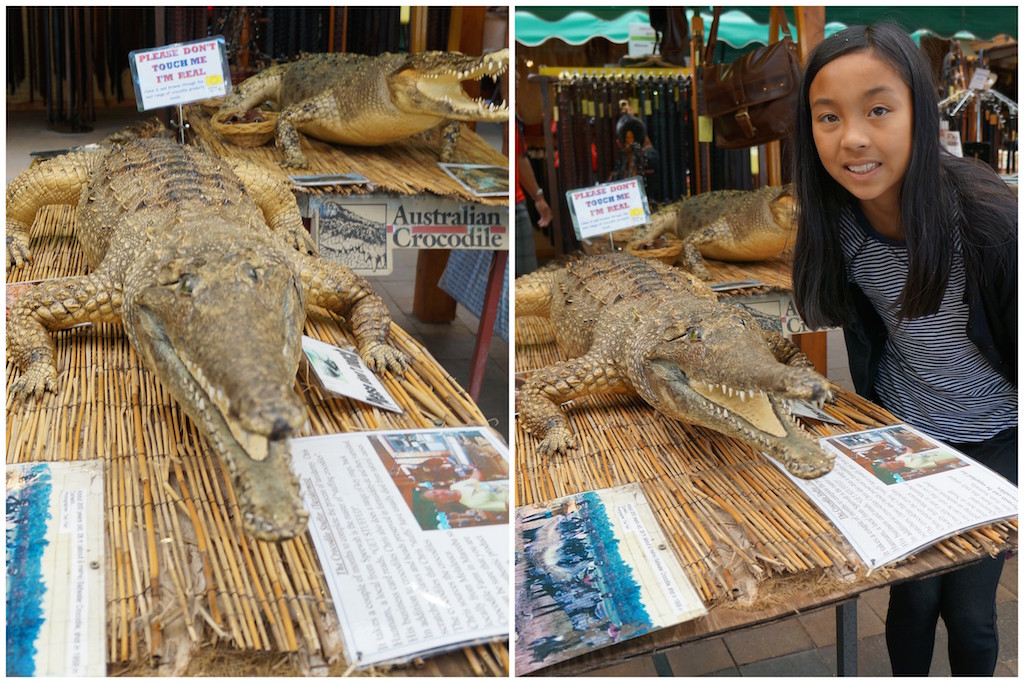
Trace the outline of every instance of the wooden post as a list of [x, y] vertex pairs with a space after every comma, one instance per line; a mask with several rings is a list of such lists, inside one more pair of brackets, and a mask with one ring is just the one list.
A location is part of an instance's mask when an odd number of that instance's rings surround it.
[[[437, 286], [449, 258], [449, 250], [439, 249], [419, 250], [417, 258], [413, 305], [413, 314], [421, 321], [427, 323], [445, 323], [454, 320], [458, 302]], [[453, 7], [449, 28], [448, 49], [477, 54], [482, 48], [483, 8], [473, 8]], [[426, 7], [411, 7], [410, 52], [420, 52], [426, 49]], [[467, 34], [476, 31], [476, 51], [466, 44], [473, 39], [467, 39]]]
[[[795, 21], [797, 29], [797, 39], [801, 60], [805, 61], [811, 50], [824, 38], [825, 8], [821, 6], [813, 7], [796, 6], [795, 11]], [[823, 331], [793, 335], [793, 341], [811, 359], [820, 374], [827, 376], [827, 334]]]

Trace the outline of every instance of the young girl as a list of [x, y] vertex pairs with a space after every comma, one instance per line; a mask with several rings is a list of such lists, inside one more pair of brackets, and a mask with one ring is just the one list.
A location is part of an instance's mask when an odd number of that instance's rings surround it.
[[[794, 138], [794, 179], [800, 222], [794, 261], [794, 298], [804, 320], [811, 327], [843, 326], [856, 390], [911, 424], [966, 453], [1016, 483], [1017, 198], [989, 167], [972, 159], [960, 159], [941, 151], [936, 89], [927, 60], [906, 33], [892, 25], [847, 28], [820, 43], [807, 59]], [[950, 667], [954, 674], [992, 674], [997, 660], [998, 640], [995, 627], [995, 596], [1004, 558], [998, 557], [937, 577], [893, 586], [885, 629], [894, 674], [928, 675], [939, 615], [948, 628]]]

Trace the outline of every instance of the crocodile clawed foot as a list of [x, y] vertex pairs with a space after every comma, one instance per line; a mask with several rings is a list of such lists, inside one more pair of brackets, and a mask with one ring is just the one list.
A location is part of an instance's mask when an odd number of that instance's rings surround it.
[[21, 231], [14, 231], [9, 227], [6, 240], [7, 252], [7, 260], [8, 266], [21, 267], [28, 261], [32, 260], [28, 237]]
[[310, 256], [314, 256], [318, 255], [318, 250], [309, 233], [302, 229], [297, 229], [291, 231], [292, 241], [291, 247], [300, 253]]
[[300, 153], [286, 153], [282, 164], [284, 167], [295, 168], [304, 168], [308, 166], [308, 162], [305, 156]]
[[36, 365], [31, 367], [12, 383], [10, 391], [12, 396], [17, 399], [40, 398], [47, 392], [55, 392], [57, 387], [56, 369], [51, 366], [41, 365]]
[[396, 375], [403, 375], [409, 364], [409, 359], [405, 353], [383, 342], [370, 342], [359, 350], [360, 355], [369, 368], [378, 373], [387, 370]]
[[543, 456], [549, 456], [561, 453], [566, 453], [570, 450], [576, 448], [576, 440], [566, 425], [554, 425], [549, 430], [546, 436], [537, 446], [537, 451]]

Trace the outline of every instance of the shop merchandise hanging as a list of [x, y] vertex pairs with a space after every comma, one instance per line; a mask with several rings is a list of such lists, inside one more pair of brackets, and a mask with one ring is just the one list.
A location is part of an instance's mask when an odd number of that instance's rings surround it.
[[612, 76], [567, 76], [555, 82], [555, 135], [559, 186], [566, 190], [610, 181], [626, 150], [616, 140], [615, 125], [625, 111], [624, 102], [643, 124], [648, 142], [657, 152], [647, 154], [656, 178], [644, 184], [649, 200], [656, 204], [671, 202], [691, 192], [689, 179], [692, 171], [693, 128], [691, 114], [691, 82], [689, 77], [636, 75], [625, 73]]

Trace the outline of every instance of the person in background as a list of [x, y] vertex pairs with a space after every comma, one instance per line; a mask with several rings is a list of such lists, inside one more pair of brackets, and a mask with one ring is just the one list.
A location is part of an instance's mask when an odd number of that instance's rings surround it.
[[[930, 436], [947, 443], [1011, 480], [1017, 482], [1017, 199], [991, 168], [973, 159], [953, 157], [940, 147], [936, 92], [929, 63], [907, 33], [892, 24], [848, 27], [821, 42], [808, 57], [801, 87], [794, 138], [794, 183], [800, 226], [795, 247], [793, 271], [794, 300], [805, 323], [812, 328], [843, 327], [855, 390]], [[950, 669], [954, 675], [992, 675], [998, 659], [995, 596], [1005, 557], [1000, 555], [936, 577], [900, 583], [891, 587], [885, 634], [894, 675], [928, 675], [933, 653], [937, 620], [941, 615], [948, 631]]]
[[515, 128], [516, 183], [515, 188], [515, 276], [519, 277], [537, 269], [538, 265], [533, 231], [534, 227], [526, 203], [527, 197], [532, 201], [539, 215], [538, 225], [543, 228], [549, 225], [552, 219], [551, 209], [536, 178], [526, 152], [518, 119]]

